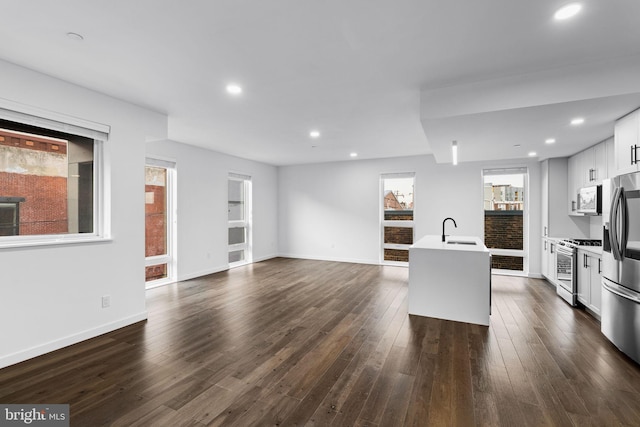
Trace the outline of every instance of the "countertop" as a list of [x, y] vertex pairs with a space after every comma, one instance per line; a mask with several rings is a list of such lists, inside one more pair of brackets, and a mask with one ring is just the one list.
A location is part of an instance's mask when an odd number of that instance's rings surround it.
[[[441, 242], [441, 235], [426, 235], [419, 240], [410, 248], [421, 249], [440, 250], [451, 251], [474, 252], [489, 252], [480, 238], [473, 236], [462, 236], [452, 235], [446, 236], [446, 242]], [[452, 241], [463, 242], [472, 242], [476, 244], [447, 243]]]

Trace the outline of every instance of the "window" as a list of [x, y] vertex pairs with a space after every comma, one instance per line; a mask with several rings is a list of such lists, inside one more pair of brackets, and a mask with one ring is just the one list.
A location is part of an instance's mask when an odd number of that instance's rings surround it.
[[229, 254], [228, 258], [229, 266], [233, 267], [250, 263], [252, 262], [251, 229], [251, 178], [247, 176], [236, 174], [230, 174], [228, 180], [228, 242]]
[[381, 258], [383, 264], [400, 265], [408, 265], [409, 257], [409, 247], [413, 244], [414, 236], [414, 173], [404, 173], [402, 174], [385, 174], [381, 176], [381, 206], [382, 210], [381, 221], [382, 249]]
[[527, 220], [526, 197], [527, 168], [522, 168], [484, 170], [483, 172], [484, 188], [484, 232], [485, 244], [490, 250], [492, 254], [492, 268], [506, 272], [525, 272], [527, 268], [526, 232], [525, 234]]
[[[107, 137], [106, 133], [56, 121], [43, 119], [1, 109], [0, 117], [18, 118], [21, 122], [0, 118], [0, 245], [40, 244], [79, 241], [104, 237], [103, 215], [101, 211], [102, 187], [100, 160], [103, 142]], [[40, 126], [34, 126], [31, 122], [37, 122]]]

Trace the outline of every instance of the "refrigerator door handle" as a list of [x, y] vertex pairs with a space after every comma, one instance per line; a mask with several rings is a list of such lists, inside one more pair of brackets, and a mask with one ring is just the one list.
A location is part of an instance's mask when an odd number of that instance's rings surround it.
[[621, 201], [620, 205], [622, 210], [622, 226], [621, 235], [622, 243], [621, 241], [620, 252], [621, 258], [623, 261], [626, 255], [626, 250], [628, 242], [629, 232], [629, 215], [626, 195], [623, 187], [621, 189], [620, 197]]
[[612, 283], [607, 280], [603, 280], [602, 283], [603, 288], [621, 297], [635, 302], [640, 304], [640, 294], [631, 291], [621, 286]]
[[620, 261], [621, 259], [618, 242], [617, 241], [617, 226], [619, 199], [619, 193], [622, 188], [616, 188], [613, 195], [611, 204], [609, 222], [609, 237], [611, 249], [611, 252], [615, 260]]

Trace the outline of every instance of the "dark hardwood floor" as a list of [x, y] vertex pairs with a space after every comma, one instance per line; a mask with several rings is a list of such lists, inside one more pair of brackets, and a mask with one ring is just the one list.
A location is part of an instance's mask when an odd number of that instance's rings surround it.
[[148, 320], [0, 371], [0, 403], [70, 403], [72, 426], [120, 425], [179, 426], [230, 425], [287, 426], [308, 425], [381, 426], [404, 425], [427, 426], [512, 426], [545, 425], [570, 426], [640, 425], [640, 367], [615, 349], [600, 333], [598, 322], [583, 311], [567, 306], [544, 281], [494, 275], [491, 326], [486, 327], [407, 315], [407, 269], [400, 268], [280, 258], [148, 291]]

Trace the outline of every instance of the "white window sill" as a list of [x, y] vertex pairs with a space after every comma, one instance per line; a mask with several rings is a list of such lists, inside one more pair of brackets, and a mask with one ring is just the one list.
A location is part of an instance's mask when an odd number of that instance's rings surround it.
[[52, 246], [65, 245], [87, 244], [102, 243], [108, 243], [114, 240], [110, 237], [92, 236], [85, 237], [81, 236], [73, 237], [69, 236], [59, 237], [47, 237], [49, 238], [42, 237], [34, 239], [13, 239], [4, 241], [1, 237], [0, 239], [0, 249], [8, 249], [30, 247]]

